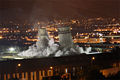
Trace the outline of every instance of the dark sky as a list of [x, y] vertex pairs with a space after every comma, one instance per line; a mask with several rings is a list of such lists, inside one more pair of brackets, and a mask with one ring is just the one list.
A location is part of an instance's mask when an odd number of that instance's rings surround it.
[[17, 20], [19, 21], [27, 19], [32, 20], [30, 21], [40, 18], [43, 20], [46, 19], [51, 16], [55, 16], [54, 17], [58, 16], [67, 17], [80, 16], [97, 17], [119, 17], [120, 15], [120, 0], [0, 0], [0, 19], [1, 21], [10, 20]]

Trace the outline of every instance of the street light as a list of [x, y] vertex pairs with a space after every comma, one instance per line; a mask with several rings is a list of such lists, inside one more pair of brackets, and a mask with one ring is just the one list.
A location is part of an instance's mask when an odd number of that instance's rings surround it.
[[16, 72], [19, 72], [19, 67], [20, 69], [21, 65], [19, 62], [16, 66]]
[[92, 57], [92, 60], [95, 60], [95, 57]]
[[94, 55], [91, 59], [91, 63], [92, 65], [95, 60], [95, 58]]
[[50, 68], [51, 69], [53, 69], [52, 65]]
[[16, 65], [19, 67], [22, 65], [20, 63]]

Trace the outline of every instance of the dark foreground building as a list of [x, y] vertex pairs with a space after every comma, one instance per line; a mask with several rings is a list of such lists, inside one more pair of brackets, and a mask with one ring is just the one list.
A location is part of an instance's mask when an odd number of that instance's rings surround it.
[[[1, 61], [0, 64], [0, 80], [19, 80], [17, 79], [24, 80], [94, 80], [105, 79], [105, 78], [100, 71], [100, 70], [108, 68], [119, 67], [120, 67], [120, 62], [118, 58], [113, 58], [113, 55], [110, 53], [103, 53], [105, 54], [89, 55], [83, 54], [79, 55], [65, 56], [61, 57], [57, 57], [41, 58], [28, 59], [18, 60], [11, 60]], [[116, 80], [118, 79], [113, 79]]]

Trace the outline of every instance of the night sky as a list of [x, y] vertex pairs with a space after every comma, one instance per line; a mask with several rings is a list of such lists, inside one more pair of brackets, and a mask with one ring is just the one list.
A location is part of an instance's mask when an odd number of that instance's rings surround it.
[[23, 21], [27, 19], [32, 21], [39, 18], [42, 20], [44, 20], [51, 16], [57, 17], [55, 16], [70, 17], [79, 16], [96, 17], [119, 17], [120, 15], [120, 0], [0, 0], [0, 21], [11, 20]]

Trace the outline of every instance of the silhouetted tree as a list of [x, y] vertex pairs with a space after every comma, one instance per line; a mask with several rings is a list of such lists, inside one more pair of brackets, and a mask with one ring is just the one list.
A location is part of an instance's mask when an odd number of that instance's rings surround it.
[[115, 75], [109, 75], [107, 78], [107, 80], [120, 80], [120, 71]]
[[104, 80], [106, 78], [102, 75], [103, 74], [98, 71], [100, 70], [93, 70], [89, 72], [86, 78], [86, 80]]
[[119, 58], [120, 56], [120, 50], [119, 46], [116, 46], [112, 51], [113, 55], [114, 55]]

